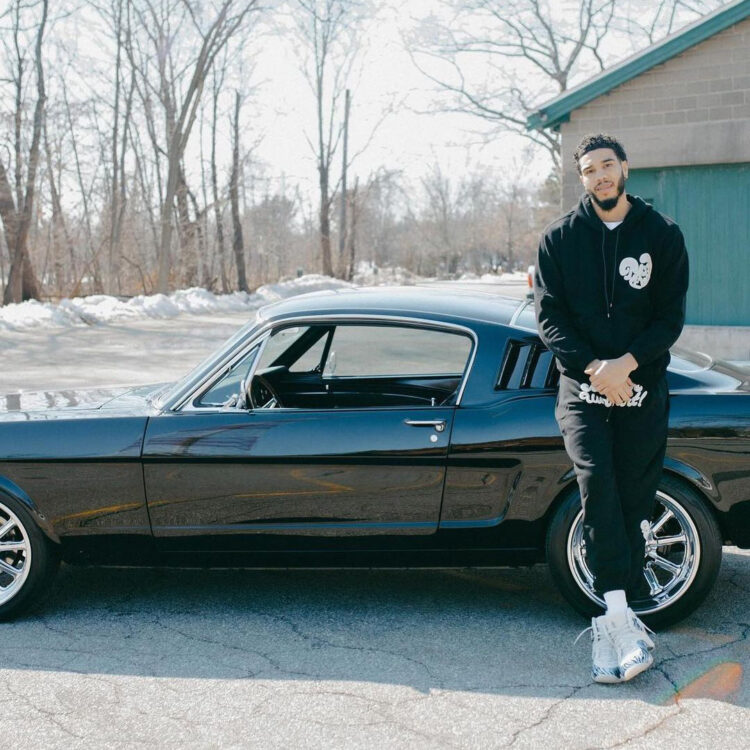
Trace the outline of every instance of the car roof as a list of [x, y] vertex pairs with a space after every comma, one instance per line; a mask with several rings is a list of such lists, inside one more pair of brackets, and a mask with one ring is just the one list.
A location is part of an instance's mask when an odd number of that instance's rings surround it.
[[318, 291], [295, 296], [266, 305], [258, 311], [258, 317], [271, 322], [291, 317], [345, 314], [374, 314], [424, 318], [432, 320], [471, 320], [507, 325], [524, 300], [495, 293], [446, 285], [442, 286], [395, 286], [359, 287]]

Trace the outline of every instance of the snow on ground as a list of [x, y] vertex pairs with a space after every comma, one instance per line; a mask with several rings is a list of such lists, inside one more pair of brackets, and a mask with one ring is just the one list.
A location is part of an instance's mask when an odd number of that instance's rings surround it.
[[193, 288], [177, 291], [171, 294], [140, 295], [124, 300], [108, 295], [93, 295], [62, 300], [59, 304], [44, 303], [33, 300], [0, 308], [0, 330], [18, 330], [43, 327], [63, 327], [79, 325], [104, 324], [139, 319], [162, 319], [173, 318], [184, 313], [196, 315], [250, 311], [282, 298], [307, 292], [353, 286], [346, 282], [319, 275], [307, 275], [295, 280], [261, 286], [253, 293], [237, 292], [225, 295], [217, 295], [205, 289]]
[[[377, 268], [363, 261], [358, 267], [352, 283], [322, 275], [312, 274], [261, 286], [254, 293], [237, 292], [225, 295], [217, 295], [205, 289], [193, 288], [178, 291], [171, 294], [139, 295], [126, 300], [108, 295], [93, 295], [62, 300], [59, 304], [31, 301], [0, 307], [0, 330], [16, 331], [29, 329], [101, 324], [107, 325], [117, 322], [142, 319], [169, 319], [182, 314], [201, 315], [252, 311], [279, 299], [320, 290], [391, 284], [409, 284], [438, 281], [430, 278], [419, 277], [402, 268]], [[481, 276], [465, 273], [459, 281], [489, 284], [525, 279], [525, 274], [485, 274]]]

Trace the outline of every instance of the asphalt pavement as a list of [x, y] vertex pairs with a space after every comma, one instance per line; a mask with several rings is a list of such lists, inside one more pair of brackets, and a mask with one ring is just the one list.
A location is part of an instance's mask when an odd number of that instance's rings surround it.
[[2, 626], [1, 673], [6, 694], [0, 719], [0, 732], [14, 747], [75, 748], [403, 748], [712, 748], [746, 748], [750, 734], [750, 648], [750, 555], [727, 548], [719, 580], [705, 604], [680, 625], [658, 634], [655, 667], [621, 686], [591, 682], [589, 635], [573, 640], [588, 623], [571, 611], [551, 584], [545, 567], [494, 570], [250, 571], [64, 568], [51, 597], [39, 613]]

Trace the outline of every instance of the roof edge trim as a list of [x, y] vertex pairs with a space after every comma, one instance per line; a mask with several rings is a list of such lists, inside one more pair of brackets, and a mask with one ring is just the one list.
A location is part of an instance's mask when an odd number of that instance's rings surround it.
[[622, 84], [681, 53], [750, 16], [750, 0], [739, 0], [729, 5], [719, 8], [712, 13], [625, 60], [611, 68], [551, 100], [527, 117], [526, 129], [530, 130], [554, 127], [568, 118], [571, 111], [577, 109]]

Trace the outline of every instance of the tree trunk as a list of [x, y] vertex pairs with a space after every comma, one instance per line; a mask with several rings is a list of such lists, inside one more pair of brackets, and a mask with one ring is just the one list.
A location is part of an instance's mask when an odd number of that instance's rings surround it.
[[240, 94], [235, 92], [235, 108], [233, 124], [233, 145], [232, 168], [230, 182], [230, 196], [233, 230], [233, 241], [232, 245], [237, 269], [239, 291], [248, 291], [245, 266], [243, 233], [240, 219], [239, 206], [239, 193], [238, 189], [239, 177], [239, 130]]
[[178, 180], [176, 192], [176, 196], [178, 223], [178, 234], [180, 250], [181, 278], [183, 284], [190, 286], [197, 284], [198, 272], [198, 262], [195, 239], [195, 227], [190, 218], [188, 199], [189, 191], [182, 166], [180, 166], [178, 172]]
[[218, 107], [218, 87], [215, 86], [213, 99], [211, 145], [211, 178], [216, 228], [217, 246], [217, 251], [221, 283], [221, 290], [225, 294], [229, 291], [229, 287], [224, 256], [225, 252], [225, 245], [222, 210], [219, 198], [216, 156], [216, 134], [218, 123], [217, 111]]
[[333, 277], [334, 276], [332, 264], [331, 251], [330, 228], [330, 219], [327, 205], [323, 204], [320, 210], [320, 236], [321, 244], [322, 274]]
[[348, 265], [345, 277], [347, 281], [351, 282], [353, 278], [355, 265], [356, 239], [358, 212], [358, 178], [347, 201], [349, 205], [349, 213], [351, 221], [351, 225], [347, 236], [348, 254]]
[[[8, 280], [3, 299], [4, 304], [40, 298], [40, 290], [28, 252], [27, 243], [33, 212], [43, 119], [46, 100], [42, 59], [42, 41], [47, 18], [48, 0], [42, 0], [42, 16], [37, 33], [35, 48], [35, 63], [37, 78], [37, 98], [33, 118], [33, 131], [29, 153], [25, 192], [22, 203], [20, 191], [18, 193], [18, 205], [15, 211], [15, 221], [11, 222], [12, 232], [6, 232], [11, 260]], [[3, 188], [3, 203], [9, 196], [12, 203], [12, 193], [7, 197]], [[16, 154], [20, 154], [20, 146], [17, 139]], [[17, 186], [20, 186], [20, 173], [17, 172]], [[17, 110], [16, 119], [21, 115]], [[21, 85], [20, 75], [17, 84]], [[20, 170], [20, 162], [16, 168]], [[5, 176], [4, 168], [1, 173]], [[21, 135], [17, 132], [17, 138]]]
[[76, 265], [74, 248], [68, 233], [53, 168], [53, 161], [45, 124], [44, 131], [45, 149], [47, 161], [47, 167], [52, 207], [52, 233], [57, 281], [58, 294], [62, 294], [63, 286], [67, 286], [67, 277], [62, 260], [61, 244], [70, 258], [70, 265], [69, 274], [71, 278], [76, 278]]
[[339, 236], [339, 258], [338, 263], [342, 276], [347, 277], [346, 249], [347, 245], [347, 210], [348, 206], [347, 183], [348, 155], [348, 139], [350, 106], [351, 98], [348, 87], [345, 92], [345, 108], [343, 130], [343, 143], [342, 166], [341, 189], [341, 206]]

